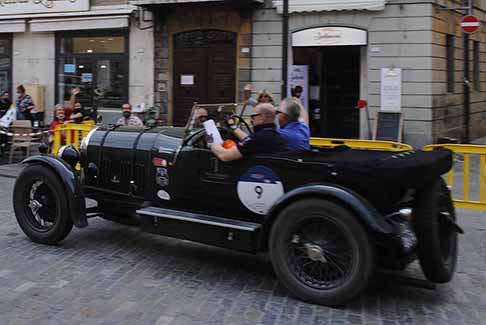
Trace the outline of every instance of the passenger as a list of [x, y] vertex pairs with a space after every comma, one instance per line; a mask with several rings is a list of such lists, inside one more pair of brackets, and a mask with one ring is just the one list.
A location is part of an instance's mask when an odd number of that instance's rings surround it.
[[235, 124], [229, 125], [236, 137], [242, 141], [238, 145], [226, 148], [219, 144], [211, 144], [210, 147], [214, 155], [223, 161], [231, 161], [239, 159], [249, 155], [263, 153], [273, 153], [288, 150], [286, 140], [280, 135], [276, 129], [275, 121], [276, 113], [275, 109], [270, 103], [265, 103], [255, 106], [255, 113], [251, 115], [251, 122], [254, 128], [254, 133], [249, 135], [237, 128]]
[[282, 101], [277, 112], [277, 114], [280, 126], [280, 134], [287, 140], [289, 149], [292, 150], [306, 150], [310, 149], [310, 130], [307, 124], [303, 121], [302, 112], [303, 108], [298, 101], [292, 98], [289, 98]]
[[116, 125], [119, 126], [126, 126], [143, 127], [143, 123], [140, 118], [132, 114], [132, 106], [127, 103], [122, 105], [122, 114], [123, 116], [117, 121]]

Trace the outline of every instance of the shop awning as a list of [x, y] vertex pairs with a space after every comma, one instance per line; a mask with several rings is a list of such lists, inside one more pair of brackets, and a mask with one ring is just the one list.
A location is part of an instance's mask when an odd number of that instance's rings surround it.
[[136, 6], [128, 5], [107, 5], [105, 6], [92, 6], [91, 10], [82, 12], [51, 13], [45, 14], [32, 14], [10, 15], [0, 16], [0, 32], [25, 32], [26, 28], [26, 20], [29, 19], [30, 30], [33, 32], [40, 32], [70, 30], [101, 29], [112, 28], [125, 28], [129, 26], [129, 19], [132, 12], [138, 9]]
[[14, 20], [0, 21], [0, 33], [8, 33], [25, 32], [26, 28], [26, 25], [25, 20], [21, 19], [17, 20]]
[[[230, 2], [227, 0], [129, 0], [129, 3], [133, 5], [164, 5], [175, 4], [192, 3], [196, 3], [225, 2]], [[247, 3], [264, 3], [264, 0], [232, 0], [230, 1], [237, 2], [241, 2], [242, 4]]]
[[[373, 11], [383, 10], [385, 7], [386, 0], [289, 0], [289, 12], [301, 12], [324, 11], [357, 10], [375, 10]], [[283, 0], [274, 0], [273, 4], [281, 14], [283, 10]]]
[[63, 30], [84, 30], [116, 28], [125, 28], [129, 26], [129, 15], [114, 15], [112, 16], [102, 16], [62, 18], [38, 19], [34, 19], [30, 21], [30, 28], [32, 32], [62, 31]]

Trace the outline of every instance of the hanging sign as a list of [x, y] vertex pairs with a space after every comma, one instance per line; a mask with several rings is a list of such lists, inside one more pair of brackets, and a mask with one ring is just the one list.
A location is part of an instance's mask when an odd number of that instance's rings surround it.
[[308, 110], [308, 98], [309, 94], [308, 79], [308, 75], [309, 67], [306, 65], [291, 65], [289, 68], [287, 96], [292, 97], [298, 98], [306, 110]]
[[78, 11], [86, 11], [90, 9], [89, 0], [0, 0], [0, 12], [2, 15], [19, 14], [27, 14], [50, 13]]
[[402, 70], [398, 68], [381, 68], [381, 111], [390, 112], [401, 112], [402, 87]]
[[292, 33], [292, 46], [295, 47], [322, 46], [333, 46], [362, 45], [367, 45], [367, 32], [364, 30], [354, 28], [342, 27], [321, 27], [317, 28], [306, 29]]
[[479, 19], [475, 16], [471, 15], [468, 15], [463, 17], [461, 23], [461, 27], [464, 33], [468, 34], [472, 34], [478, 31], [481, 25], [481, 23]]

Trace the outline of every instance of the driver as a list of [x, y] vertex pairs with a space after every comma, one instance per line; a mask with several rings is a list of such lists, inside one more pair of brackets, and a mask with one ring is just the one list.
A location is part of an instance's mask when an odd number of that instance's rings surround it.
[[243, 158], [245, 156], [262, 153], [273, 153], [287, 150], [287, 141], [277, 132], [275, 123], [276, 109], [269, 103], [263, 103], [255, 106], [255, 113], [251, 115], [251, 122], [254, 128], [254, 134], [248, 135], [237, 127], [235, 123], [229, 124], [230, 129], [234, 132], [235, 136], [241, 141], [239, 144], [228, 149], [219, 144], [210, 144], [211, 152], [222, 161], [231, 161]]

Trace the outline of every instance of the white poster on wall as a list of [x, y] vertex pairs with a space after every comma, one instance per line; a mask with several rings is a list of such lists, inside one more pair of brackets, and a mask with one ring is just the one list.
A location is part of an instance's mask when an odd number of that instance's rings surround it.
[[401, 112], [402, 90], [402, 70], [399, 68], [381, 68], [381, 105], [380, 110], [387, 112]]
[[309, 87], [308, 76], [309, 69], [307, 65], [291, 65], [289, 68], [288, 83], [287, 96], [291, 97], [295, 97], [299, 98], [303, 106], [308, 110]]

